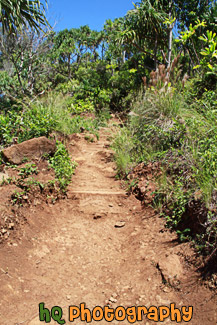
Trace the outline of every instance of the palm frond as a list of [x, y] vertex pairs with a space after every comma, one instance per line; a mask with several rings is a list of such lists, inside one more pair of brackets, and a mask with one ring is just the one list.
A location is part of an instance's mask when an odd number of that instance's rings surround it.
[[26, 26], [28, 25], [32, 28], [38, 31], [41, 29], [40, 25], [47, 25], [48, 23], [45, 14], [45, 5], [41, 1], [37, 0], [0, 0], [0, 22], [2, 25], [2, 29], [3, 33], [16, 33], [17, 29], [19, 29], [22, 25]]

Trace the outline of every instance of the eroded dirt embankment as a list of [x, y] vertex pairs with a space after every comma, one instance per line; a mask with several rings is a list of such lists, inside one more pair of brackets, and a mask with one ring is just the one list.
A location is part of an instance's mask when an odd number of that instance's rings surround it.
[[[177, 245], [176, 235], [164, 230], [164, 220], [155, 215], [151, 209], [142, 209], [139, 201], [133, 196], [128, 197], [122, 188], [120, 182], [115, 179], [115, 166], [111, 159], [111, 152], [108, 146], [109, 129], [102, 129], [99, 142], [90, 143], [85, 140], [83, 135], [72, 136], [69, 146], [72, 159], [78, 162], [76, 173], [69, 188], [66, 199], [58, 201], [55, 205], [44, 202], [39, 205], [26, 208], [25, 212], [28, 223], [23, 226], [23, 234], [18, 240], [12, 239], [0, 247], [0, 311], [1, 323], [5, 325], [21, 324], [38, 325], [43, 323], [39, 322], [38, 313], [38, 303], [45, 302], [47, 308], [57, 305], [63, 307], [66, 324], [68, 324], [68, 305], [78, 305], [83, 302], [91, 309], [95, 306], [103, 306], [107, 304], [113, 307], [143, 305], [148, 307], [152, 305], [158, 306], [173, 303], [178, 307], [191, 305], [195, 308], [191, 325], [216, 325], [216, 301], [211, 292], [200, 284], [199, 278], [192, 265], [188, 263], [188, 255], [192, 254], [188, 244]], [[150, 324], [155, 323], [145, 318], [136, 324]], [[122, 322], [112, 321], [113, 324], [127, 324], [127, 321]], [[164, 324], [172, 324], [171, 319], [166, 319]], [[82, 324], [79, 320], [75, 324]], [[101, 324], [108, 324], [104, 320]]]

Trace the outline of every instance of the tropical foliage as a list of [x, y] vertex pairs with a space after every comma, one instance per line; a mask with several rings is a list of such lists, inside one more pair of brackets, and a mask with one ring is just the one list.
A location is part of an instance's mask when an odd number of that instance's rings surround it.
[[4, 34], [7, 33], [15, 33], [18, 29], [28, 25], [32, 28], [37, 29], [35, 30], [40, 30], [40, 25], [46, 25], [47, 21], [45, 15], [45, 6], [41, 1], [37, 0], [0, 0], [0, 22], [2, 26], [2, 30]]
[[[161, 177], [155, 181], [158, 185], [153, 203], [166, 218], [168, 227], [175, 229], [181, 240], [192, 239], [200, 251], [210, 256], [209, 261], [216, 257], [217, 248], [216, 229], [217, 225], [216, 184], [217, 171], [216, 158], [217, 147], [216, 140], [217, 131], [216, 127], [217, 35], [217, 5], [215, 0], [188, 0], [184, 1], [142, 0], [132, 5], [132, 9], [123, 17], [106, 21], [101, 31], [96, 31], [87, 26], [54, 32], [46, 21], [45, 12], [46, 2], [18, 0], [0, 0], [0, 144], [2, 148], [13, 143], [15, 138], [17, 142], [43, 135], [49, 136], [53, 131], [63, 134], [88, 131], [98, 136], [98, 128], [105, 124], [111, 113], [117, 113], [122, 119], [122, 126], [114, 140], [115, 157], [120, 177], [126, 178], [135, 166], [140, 163], [159, 163], [161, 167]], [[58, 143], [58, 155], [49, 161], [56, 170], [57, 179], [64, 190], [69, 181], [73, 171], [65, 147]], [[62, 167], [58, 171], [58, 163]], [[199, 220], [195, 215], [202, 216]], [[67, 166], [65, 170], [64, 158]]]

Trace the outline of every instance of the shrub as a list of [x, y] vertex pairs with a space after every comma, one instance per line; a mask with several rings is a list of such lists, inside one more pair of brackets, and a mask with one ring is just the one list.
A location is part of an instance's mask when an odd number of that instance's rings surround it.
[[119, 174], [124, 177], [139, 162], [159, 161], [164, 173], [156, 182], [158, 186], [155, 194], [154, 206], [160, 208], [161, 213], [166, 217], [168, 227], [175, 229], [181, 241], [192, 238], [203, 253], [209, 254], [214, 258], [216, 257], [217, 247], [216, 233], [217, 207], [216, 201], [217, 197], [217, 130], [216, 121], [217, 117], [216, 102], [216, 92], [212, 90], [201, 92], [196, 89], [197, 80], [187, 82], [184, 92], [168, 86], [164, 91], [154, 88], [149, 90], [144, 94], [140, 94], [133, 106], [126, 125], [117, 133], [113, 146]]
[[50, 158], [50, 163], [51, 167], [55, 170], [55, 174], [59, 184], [61, 190], [65, 191], [67, 187], [71, 180], [71, 178], [74, 172], [76, 167], [76, 163], [71, 161], [67, 150], [64, 144], [60, 142], [57, 142], [57, 149], [53, 157]]

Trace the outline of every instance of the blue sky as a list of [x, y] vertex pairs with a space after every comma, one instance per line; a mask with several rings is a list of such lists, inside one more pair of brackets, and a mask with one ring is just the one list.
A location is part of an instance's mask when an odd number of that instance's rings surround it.
[[54, 21], [58, 21], [55, 30], [58, 31], [67, 28], [77, 28], [83, 25], [89, 25], [91, 29], [101, 30], [106, 19], [113, 19], [121, 17], [125, 15], [127, 11], [133, 8], [132, 0], [67, 0], [49, 0], [49, 8], [47, 16], [53, 26]]

